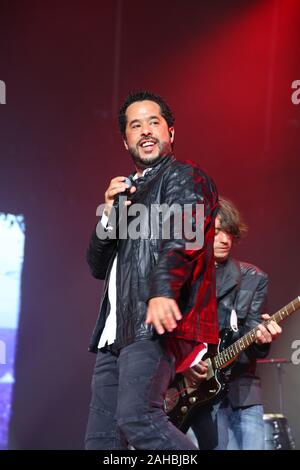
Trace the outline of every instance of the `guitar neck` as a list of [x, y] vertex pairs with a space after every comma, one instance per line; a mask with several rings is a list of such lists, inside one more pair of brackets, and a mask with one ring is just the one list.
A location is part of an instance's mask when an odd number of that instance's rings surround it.
[[[227, 366], [242, 352], [255, 342], [257, 335], [258, 326], [251, 330], [239, 339], [226, 348], [221, 352], [214, 356], [213, 361], [216, 368], [223, 368]], [[262, 324], [266, 325], [272, 320], [279, 323], [296, 311], [300, 306], [300, 295], [284, 307], [271, 316], [269, 320], [262, 322]]]

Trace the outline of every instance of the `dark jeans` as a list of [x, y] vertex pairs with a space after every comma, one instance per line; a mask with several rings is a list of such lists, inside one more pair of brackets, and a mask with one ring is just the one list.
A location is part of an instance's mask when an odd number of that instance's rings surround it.
[[92, 382], [92, 395], [86, 435], [86, 449], [127, 449], [129, 445], [138, 450], [145, 449], [192, 450], [196, 449], [191, 440], [171, 423], [163, 410], [163, 398], [170, 381], [174, 374], [174, 359], [162, 348], [160, 340], [141, 340], [122, 349], [118, 357], [108, 352], [98, 351]]

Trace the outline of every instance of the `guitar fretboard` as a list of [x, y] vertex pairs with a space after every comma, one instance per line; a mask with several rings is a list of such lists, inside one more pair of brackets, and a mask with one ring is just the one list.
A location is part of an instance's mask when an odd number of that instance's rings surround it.
[[[257, 335], [258, 326], [251, 330], [246, 334], [238, 340], [233, 343], [228, 347], [214, 357], [213, 360], [216, 368], [223, 368], [230, 364], [240, 353], [246, 349], [255, 342]], [[297, 310], [300, 306], [300, 295], [284, 307], [271, 316], [269, 320], [262, 322], [262, 324], [266, 325], [272, 320], [279, 324], [282, 321]]]

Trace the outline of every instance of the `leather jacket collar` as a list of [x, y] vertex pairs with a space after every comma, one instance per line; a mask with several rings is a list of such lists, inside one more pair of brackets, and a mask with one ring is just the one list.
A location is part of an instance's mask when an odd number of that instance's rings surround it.
[[236, 286], [240, 283], [241, 274], [240, 269], [239, 263], [236, 260], [229, 258], [225, 263], [224, 269], [223, 280], [222, 284], [218, 290], [217, 294], [217, 298], [220, 299]]
[[[155, 176], [156, 176], [159, 171], [163, 169], [164, 171], [175, 159], [176, 158], [172, 155], [168, 155], [156, 164], [153, 165], [149, 171], [147, 171], [145, 175], [140, 177], [136, 179], [136, 185], [139, 187], [145, 183], [146, 182], [147, 182]], [[133, 178], [133, 177], [135, 173], [132, 173], [129, 177], [129, 178]]]

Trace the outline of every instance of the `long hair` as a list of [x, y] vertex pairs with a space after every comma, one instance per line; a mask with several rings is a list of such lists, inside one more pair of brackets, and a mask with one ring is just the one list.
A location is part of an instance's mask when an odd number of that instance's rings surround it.
[[242, 217], [236, 206], [229, 200], [223, 197], [219, 198], [217, 215], [220, 219], [220, 229], [233, 236], [234, 240], [238, 240], [245, 236], [248, 230], [247, 226], [242, 219]]

